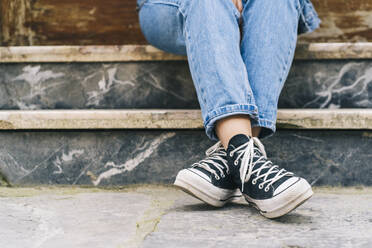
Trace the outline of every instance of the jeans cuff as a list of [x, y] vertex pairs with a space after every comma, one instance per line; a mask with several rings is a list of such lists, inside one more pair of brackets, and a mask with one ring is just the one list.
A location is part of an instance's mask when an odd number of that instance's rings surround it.
[[263, 139], [272, 136], [276, 131], [276, 123], [277, 122], [266, 119], [258, 118], [259, 119], [255, 119], [251, 120], [251, 124], [252, 128], [255, 127], [261, 127], [261, 129], [260, 133], [258, 137], [259, 139]]
[[250, 115], [251, 120], [257, 120], [258, 116], [258, 113], [257, 106], [253, 104], [234, 104], [232, 105], [227, 105], [216, 109], [209, 112], [206, 117], [204, 122], [204, 126], [206, 131], [206, 135], [212, 140], [215, 141], [219, 140], [215, 132], [215, 127], [216, 121], [217, 121], [226, 117], [229, 116], [241, 114], [245, 114]]

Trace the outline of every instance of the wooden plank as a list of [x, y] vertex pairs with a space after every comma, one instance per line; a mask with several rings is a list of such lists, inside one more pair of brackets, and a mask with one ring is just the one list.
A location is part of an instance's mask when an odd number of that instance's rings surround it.
[[[52, 62], [119, 62], [142, 61], [161, 61], [186, 60], [186, 57], [172, 54], [164, 52], [150, 45], [124, 45], [122, 46], [27, 46], [5, 47], [0, 47], [0, 63], [29, 63]], [[296, 50], [295, 59], [307, 60], [310, 59], [372, 59], [372, 42], [368, 43], [320, 43], [298, 44]]]
[[[136, 0], [109, 0], [105, 1], [99, 0], [80, 1], [72, 0], [1, 0], [1, 27], [1, 46], [42, 45], [113, 45], [136, 44], [147, 44], [140, 30], [136, 9]], [[361, 42], [372, 41], [372, 0], [312, 0], [322, 20], [321, 26], [316, 32], [299, 37], [301, 42]]]
[[94, 45], [99, 44], [105, 45], [112, 44], [143, 44], [145, 41], [142, 35], [139, 27], [137, 14], [135, 10], [136, 6], [136, 1], [132, 0], [111, 0], [107, 1], [97, 0], [84, 1], [68, 0], [35, 0], [32, 6], [33, 12], [33, 21], [31, 25], [32, 30], [39, 35], [36, 42], [41, 45], [55, 44], [53, 45], [64, 44]]
[[313, 3], [322, 21], [320, 28], [311, 34], [307, 34], [301, 37], [301, 41], [312, 42], [361, 42], [372, 41], [372, 0], [312, 0]]
[[176, 60], [185, 60], [185, 57], [164, 52], [150, 45], [123, 45], [121, 46], [26, 46], [4, 47], [0, 47], [0, 63], [18, 63], [23, 62], [27, 63], [40, 62], [118, 62], [141, 61], [153, 61]]
[[27, 23], [30, 22], [30, 17], [31, 12], [30, 7], [30, 1], [26, 0], [1, 0], [0, 3], [0, 41], [2, 45], [13, 44], [32, 45], [33, 36], [33, 32]]
[[[18, 110], [4, 111], [0, 111], [0, 130], [33, 130], [80, 129], [184, 129], [202, 129], [203, 127], [200, 110], [149, 110], [30, 110], [22, 111]], [[279, 109], [278, 112], [277, 124], [278, 128], [301, 129], [372, 129], [372, 109]]]
[[3, 44], [4, 44], [3, 39], [3, 35], [4, 29], [3, 25], [4, 21], [3, 18], [4, 20], [4, 13], [5, 15], [3, 8], [4, 1], [1, 1], [0, 4], [0, 45]]

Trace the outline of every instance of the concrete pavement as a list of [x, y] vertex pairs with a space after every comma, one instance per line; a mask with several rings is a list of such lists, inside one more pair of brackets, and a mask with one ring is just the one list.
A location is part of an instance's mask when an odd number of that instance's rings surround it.
[[144, 185], [113, 189], [62, 187], [16, 188], [0, 187], [0, 248], [79, 247], [79, 248], [124, 247], [255, 247], [372, 247], [372, 188], [315, 188], [315, 195], [310, 200], [293, 212], [279, 219], [271, 220], [265, 218], [242, 201], [217, 209], [210, 207], [170, 186], [150, 185]]

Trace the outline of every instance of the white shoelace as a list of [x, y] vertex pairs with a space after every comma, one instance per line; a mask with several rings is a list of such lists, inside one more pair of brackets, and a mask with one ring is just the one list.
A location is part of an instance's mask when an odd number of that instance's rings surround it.
[[[285, 176], [293, 175], [294, 173], [288, 172], [284, 169], [279, 169], [278, 165], [273, 165], [272, 161], [267, 161], [267, 156], [263, 145], [258, 138], [254, 137], [247, 142], [236, 148], [229, 153], [231, 157], [236, 151], [238, 154], [237, 158], [234, 161], [234, 165], [238, 164], [240, 158], [242, 157], [242, 160], [240, 168], [240, 177], [242, 184], [242, 192], [244, 189], [244, 183], [249, 181], [252, 174], [256, 174], [258, 176], [252, 180], [252, 184], [256, 184], [258, 179], [263, 178], [263, 182], [258, 186], [262, 190], [266, 183], [265, 192], [269, 191], [271, 185], [281, 178]], [[255, 156], [255, 149], [258, 149], [253, 145], [256, 144], [258, 148], [262, 155], [254, 163], [253, 159]], [[265, 162], [254, 170], [253, 169], [257, 162]], [[269, 169], [268, 171], [262, 174], [261, 173], [262, 169]], [[267, 177], [272, 174], [275, 174], [275, 176], [269, 179]]]
[[[225, 177], [225, 173], [224, 173], [223, 169], [227, 169], [226, 170], [227, 175], [229, 172], [229, 168], [228, 168], [226, 159], [223, 157], [226, 157], [226, 152], [224, 148], [221, 143], [222, 142], [217, 142], [216, 144], [207, 149], [205, 153], [207, 157], [207, 158], [193, 164], [192, 167], [199, 167], [204, 169], [214, 175], [217, 180], [221, 179], [220, 178], [219, 174], [214, 169], [210, 167], [210, 164], [214, 165], [219, 171], [221, 177]], [[222, 165], [219, 163], [215, 161], [221, 161]]]

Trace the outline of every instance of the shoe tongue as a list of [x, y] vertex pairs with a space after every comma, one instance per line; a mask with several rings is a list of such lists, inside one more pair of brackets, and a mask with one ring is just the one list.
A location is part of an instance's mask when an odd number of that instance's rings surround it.
[[246, 135], [242, 134], [238, 134], [234, 136], [230, 139], [228, 146], [228, 147], [232, 146], [234, 149], [239, 146], [249, 141], [250, 139], [250, 137]]

